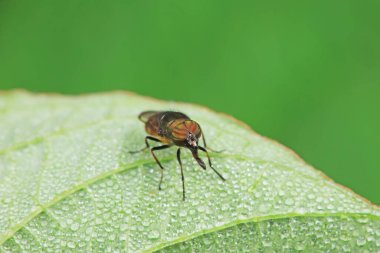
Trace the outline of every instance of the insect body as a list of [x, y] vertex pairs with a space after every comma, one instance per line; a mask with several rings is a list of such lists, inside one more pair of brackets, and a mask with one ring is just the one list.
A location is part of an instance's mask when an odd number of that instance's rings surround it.
[[[206, 166], [202, 159], [198, 155], [198, 151], [200, 150], [206, 153], [209, 165], [218, 176], [224, 181], [224, 178], [212, 165], [210, 157], [208, 153], [204, 135], [199, 124], [191, 119], [186, 115], [180, 112], [166, 111], [145, 111], [140, 114], [138, 118], [145, 123], [145, 130], [150, 135], [145, 137], [145, 141], [146, 147], [138, 151], [130, 152], [135, 153], [143, 151], [149, 148], [153, 157], [161, 169], [161, 176], [159, 186], [160, 191], [163, 178], [163, 172], [164, 168], [156, 156], [154, 151], [165, 149], [174, 146], [178, 146], [177, 154], [177, 158], [181, 171], [183, 191], [183, 200], [185, 200], [185, 192], [184, 177], [181, 159], [181, 148], [188, 148], [197, 162], [205, 170]], [[164, 145], [151, 148], [150, 149], [149, 140], [163, 143]], [[200, 138], [202, 138], [204, 148], [198, 144]]]

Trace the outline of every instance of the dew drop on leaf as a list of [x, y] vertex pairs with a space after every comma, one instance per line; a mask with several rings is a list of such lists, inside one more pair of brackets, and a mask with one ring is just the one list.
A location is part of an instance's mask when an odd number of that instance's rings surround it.
[[[144, 251], [185, 252], [380, 252], [380, 209], [326, 178], [286, 148], [258, 135], [231, 118], [193, 105], [153, 100], [120, 92], [85, 96], [35, 95], [24, 92], [0, 92], [0, 252], [140, 252]], [[210, 152], [212, 164], [227, 180], [223, 182], [207, 165], [207, 170], [200, 169], [188, 150], [183, 149], [182, 157], [186, 189], [186, 200], [182, 201], [182, 185], [175, 147], [155, 152], [165, 169], [162, 190], [157, 190], [160, 179], [160, 170], [149, 151], [132, 154], [128, 152], [144, 147], [146, 134], [143, 123], [136, 117], [144, 110], [165, 110], [173, 108], [187, 114], [201, 125], [209, 146], [217, 150], [226, 150], [221, 153]], [[202, 159], [208, 159], [203, 153]]]
[[156, 230], [153, 230], [149, 232], [148, 237], [150, 239], [158, 239], [160, 236], [160, 232]]

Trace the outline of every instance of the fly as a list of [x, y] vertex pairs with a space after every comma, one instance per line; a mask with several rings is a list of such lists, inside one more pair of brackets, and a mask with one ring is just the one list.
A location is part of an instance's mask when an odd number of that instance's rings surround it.
[[[191, 119], [186, 115], [180, 112], [166, 111], [143, 111], [138, 117], [145, 125], [145, 129], [148, 134], [145, 138], [146, 147], [140, 150], [131, 152], [129, 153], [137, 153], [145, 150], [150, 149], [152, 155], [158, 165], [161, 169], [161, 176], [159, 184], [159, 190], [161, 190], [161, 186], [163, 179], [163, 172], [164, 168], [156, 156], [155, 151], [166, 149], [173, 146], [177, 146], [177, 159], [180, 166], [183, 190], [183, 200], [185, 200], [185, 189], [184, 176], [181, 158], [181, 148], [186, 148], [190, 150], [194, 158], [201, 167], [205, 170], [206, 166], [203, 160], [199, 157], [198, 152], [200, 150], [206, 153], [209, 165], [216, 174], [225, 182], [225, 178], [213, 167], [208, 151], [204, 135], [199, 124]], [[148, 140], [162, 143], [164, 145], [150, 148]], [[198, 142], [201, 137], [202, 139], [204, 147], [200, 146]]]

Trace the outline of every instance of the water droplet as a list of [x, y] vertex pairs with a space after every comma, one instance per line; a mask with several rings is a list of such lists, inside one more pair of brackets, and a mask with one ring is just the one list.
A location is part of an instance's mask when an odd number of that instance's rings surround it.
[[287, 186], [292, 187], [293, 185], [293, 183], [289, 181], [286, 183]]
[[263, 204], [260, 204], [259, 209], [260, 212], [265, 212], [269, 210], [270, 208], [271, 207], [267, 204], [265, 203], [261, 203]]
[[302, 242], [297, 242], [295, 245], [295, 249], [300, 251], [305, 249], [305, 244]]
[[203, 241], [205, 245], [209, 245], [213, 242], [208, 238], [204, 238]]
[[293, 199], [286, 199], [285, 202], [286, 205], [293, 205], [294, 203]]
[[363, 237], [361, 237], [356, 240], [358, 241], [356, 241], [358, 246], [362, 246], [366, 244], [366, 239]]
[[74, 242], [68, 242], [67, 245], [69, 248], [74, 249], [75, 247], [75, 246]]
[[361, 217], [356, 220], [360, 223], [367, 223], [368, 222], [368, 218], [366, 217]]
[[348, 235], [343, 233], [344, 234], [340, 235], [340, 239], [343, 241], [348, 241], [352, 238]]
[[151, 239], [157, 239], [161, 236], [160, 235], [159, 231], [155, 230], [153, 230], [148, 234], [148, 238]]
[[79, 224], [77, 223], [72, 223], [70, 227], [71, 229], [71, 230], [75, 231], [79, 229]]
[[262, 242], [263, 246], [266, 247], [271, 247], [272, 245], [272, 241], [270, 240], [263, 239]]
[[343, 249], [344, 252], [350, 252], [351, 251], [351, 247], [347, 245], [343, 245], [342, 249]]
[[93, 230], [92, 227], [88, 227], [85, 232], [85, 233], [89, 235], [92, 234]]
[[120, 225], [120, 231], [126, 231], [128, 227], [128, 225], [124, 223]]
[[110, 234], [108, 238], [110, 241], [114, 241], [116, 236], [114, 235], [116, 234]]

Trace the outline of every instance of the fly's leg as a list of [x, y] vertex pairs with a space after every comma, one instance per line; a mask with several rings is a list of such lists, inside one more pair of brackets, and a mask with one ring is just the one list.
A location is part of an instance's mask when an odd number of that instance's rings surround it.
[[145, 141], [146, 147], [142, 148], [141, 150], [133, 151], [129, 151], [129, 153], [133, 154], [141, 152], [149, 148], [150, 148], [150, 146], [148, 142], [148, 140], [151, 140], [156, 142], [160, 142], [162, 141], [158, 139], [150, 136], [146, 136], [145, 139]]
[[178, 148], [177, 153], [177, 159], [180, 166], [181, 172], [182, 183], [183, 189], [183, 202], [185, 199], [185, 191], [184, 176], [182, 164], [180, 156], [181, 155], [181, 151], [180, 148]]
[[206, 153], [208, 160], [210, 166], [217, 175], [224, 181], [225, 181], [225, 179], [212, 165], [210, 157], [206, 149], [200, 146], [198, 146], [199, 149]]
[[161, 145], [163, 146], [154, 147], [150, 149], [151, 153], [153, 156], [156, 162], [159, 166], [161, 169], [161, 176], [159, 186], [159, 190], [161, 190], [161, 186], [163, 179], [163, 173], [164, 167], [163, 167], [158, 159], [155, 154], [154, 151], [165, 149], [170, 147], [170, 145]]

